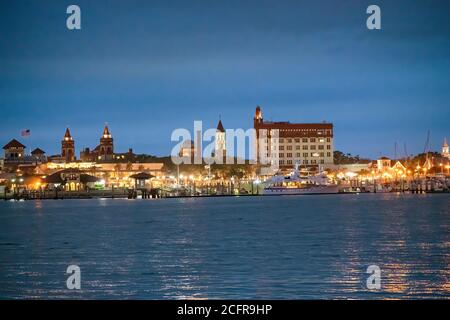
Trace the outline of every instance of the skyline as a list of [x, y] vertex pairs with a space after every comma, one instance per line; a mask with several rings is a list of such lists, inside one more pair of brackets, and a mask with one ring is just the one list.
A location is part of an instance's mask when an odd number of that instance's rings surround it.
[[[427, 133], [430, 129], [432, 150], [439, 150], [444, 138], [450, 136], [448, 128], [450, 91], [450, 45], [448, 38], [450, 27], [450, 4], [435, 1], [431, 7], [423, 1], [419, 3], [376, 1], [382, 11], [382, 31], [368, 31], [365, 26], [367, 2], [336, 4], [327, 0], [319, 3], [261, 1], [210, 3], [205, 7], [205, 1], [176, 2], [171, 3], [135, 1], [128, 2], [76, 1], [82, 11], [82, 31], [68, 31], [65, 27], [65, 9], [70, 3], [65, 1], [19, 2], [0, 2], [0, 138], [5, 145], [12, 138], [20, 139], [29, 148], [41, 147], [49, 154], [57, 154], [65, 129], [68, 125], [76, 142], [77, 156], [83, 147], [95, 147], [105, 123], [111, 128], [118, 152], [132, 148], [137, 153], [168, 155], [174, 144], [170, 140], [171, 131], [179, 127], [192, 130], [193, 120], [201, 120], [211, 128], [215, 128], [220, 114], [225, 128], [252, 128], [254, 106], [262, 105], [265, 120], [300, 122], [333, 122], [335, 130], [335, 149], [364, 157], [393, 156], [396, 141], [399, 155], [403, 155], [403, 143], [407, 142], [408, 154], [423, 152]], [[31, 129], [31, 138], [23, 139], [19, 133], [25, 129]]]

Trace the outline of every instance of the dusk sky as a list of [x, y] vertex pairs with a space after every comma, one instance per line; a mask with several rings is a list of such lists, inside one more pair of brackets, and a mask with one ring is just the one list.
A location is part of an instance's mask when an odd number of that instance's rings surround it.
[[[394, 142], [398, 143], [400, 156], [406, 141], [408, 153], [423, 152], [428, 129], [431, 133], [432, 150], [439, 150], [445, 137], [450, 137], [450, 1], [224, 1], [124, 1], [1, 0], [0, 8], [0, 145], [15, 137], [31, 148], [39, 147], [51, 154], [58, 154], [66, 126], [70, 127], [76, 143], [77, 153], [84, 147], [96, 147], [106, 121], [110, 125], [117, 152], [125, 152], [130, 146], [137, 153], [168, 155], [175, 144], [170, 141], [171, 131], [177, 128], [193, 129], [193, 120], [204, 120], [204, 127], [215, 127], [220, 114], [225, 128], [251, 128], [256, 104], [261, 106], [265, 120], [300, 122], [333, 122], [335, 129], [335, 149], [365, 156], [394, 155]], [[66, 7], [74, 3], [81, 7], [82, 30], [69, 31], [66, 27]], [[382, 30], [368, 31], [366, 9], [369, 4], [379, 4], [382, 14]], [[20, 134], [23, 129], [31, 129], [31, 138], [21, 138]]]

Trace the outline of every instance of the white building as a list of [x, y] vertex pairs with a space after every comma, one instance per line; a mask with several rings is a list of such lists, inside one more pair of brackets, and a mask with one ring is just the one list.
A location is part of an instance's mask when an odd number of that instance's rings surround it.
[[222, 123], [220, 119], [219, 120], [218, 125], [216, 130], [215, 141], [215, 155], [227, 156], [226, 155], [226, 140], [225, 136], [226, 136], [225, 130]]
[[441, 154], [442, 156], [447, 158], [450, 159], [450, 157], [449, 146], [447, 142], [447, 138], [445, 138], [444, 141], [444, 143], [442, 147], [442, 152]]

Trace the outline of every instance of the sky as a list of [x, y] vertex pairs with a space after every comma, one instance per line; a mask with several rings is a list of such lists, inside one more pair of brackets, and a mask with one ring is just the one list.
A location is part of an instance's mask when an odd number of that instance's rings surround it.
[[[265, 120], [300, 122], [330, 122], [334, 123], [335, 149], [365, 157], [394, 156], [394, 144], [399, 145], [397, 154], [404, 155], [404, 143], [409, 154], [423, 152], [428, 129], [431, 133], [431, 149], [439, 150], [445, 136], [450, 138], [450, 1], [378, 1], [192, 0], [170, 1], [58, 0], [48, 1], [1, 0], [0, 5], [0, 145], [15, 137], [31, 148], [39, 147], [49, 154], [58, 154], [66, 126], [70, 127], [78, 152], [83, 148], [97, 146], [104, 124], [108, 123], [114, 138], [116, 152], [124, 152], [131, 148], [138, 153], [168, 155], [176, 143], [170, 141], [171, 132], [178, 127], [193, 130], [193, 120], [202, 120], [204, 128], [216, 127], [220, 115], [225, 128], [252, 128], [255, 107], [260, 104]], [[376, 3], [381, 9], [381, 30], [368, 30], [366, 7]], [[68, 30], [66, 8], [75, 3], [81, 8], [81, 30]], [[23, 139], [19, 133], [30, 128], [31, 136]]]

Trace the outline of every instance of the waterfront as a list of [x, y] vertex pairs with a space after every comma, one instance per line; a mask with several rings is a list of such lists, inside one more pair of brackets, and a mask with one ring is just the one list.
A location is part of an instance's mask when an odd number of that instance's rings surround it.
[[[146, 200], [107, 199], [0, 202], [0, 298], [169, 299], [250, 299], [395, 298], [450, 298], [450, 198], [448, 194], [391, 194], [376, 194], [270, 197], [194, 198]], [[370, 292], [366, 287], [366, 267], [377, 264], [382, 270], [382, 290]], [[66, 290], [66, 267], [73, 264], [81, 266], [81, 291]]]

